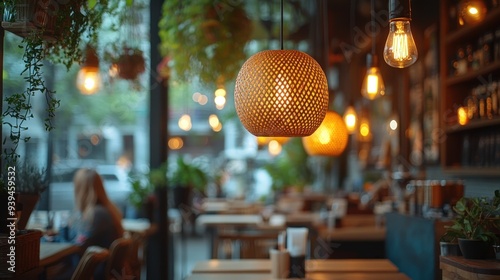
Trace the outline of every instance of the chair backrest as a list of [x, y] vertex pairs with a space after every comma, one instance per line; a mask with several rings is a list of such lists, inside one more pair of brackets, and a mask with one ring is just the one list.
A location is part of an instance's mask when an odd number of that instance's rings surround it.
[[119, 279], [124, 275], [129, 275], [130, 273], [127, 266], [127, 259], [129, 256], [129, 249], [132, 243], [132, 239], [123, 237], [115, 240], [111, 245], [109, 249], [110, 254], [106, 264], [105, 271], [105, 278], [108, 280], [115, 279]]
[[105, 262], [109, 255], [109, 251], [107, 249], [96, 246], [91, 246], [87, 248], [79, 262], [76, 269], [73, 274], [70, 280], [84, 280], [93, 279], [95, 270], [98, 265]]

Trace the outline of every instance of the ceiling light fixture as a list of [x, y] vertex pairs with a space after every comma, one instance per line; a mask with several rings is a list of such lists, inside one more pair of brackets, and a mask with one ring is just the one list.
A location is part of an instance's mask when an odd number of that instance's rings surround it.
[[389, 34], [387, 38], [384, 50], [384, 60], [389, 65], [396, 68], [404, 68], [410, 66], [415, 63], [418, 57], [418, 52], [412, 35], [410, 26], [411, 16], [411, 0], [389, 0], [389, 20], [390, 24], [389, 29]]
[[101, 87], [101, 79], [99, 71], [99, 59], [97, 55], [96, 51], [92, 46], [88, 45], [85, 50], [86, 54], [85, 60], [78, 73], [77, 76], [76, 84], [81, 93], [85, 95], [91, 95], [96, 93]]
[[255, 136], [282, 136], [289, 137], [310, 135], [319, 127], [325, 116], [328, 106], [328, 86], [326, 76], [320, 65], [310, 56], [302, 52], [294, 50], [283, 50], [283, 0], [281, 0], [281, 14], [280, 37], [281, 50], [270, 50], [262, 51], [250, 57], [243, 65], [237, 76], [234, 95], [236, 111], [240, 120], [246, 129]]
[[302, 138], [304, 148], [309, 155], [338, 156], [345, 150], [348, 140], [348, 133], [347, 128], [341, 116], [333, 111], [327, 111], [326, 115], [320, 126], [312, 135]]
[[378, 58], [376, 54], [376, 34], [375, 32], [376, 28], [374, 16], [375, 14], [375, 7], [374, 0], [371, 0], [371, 27], [372, 25], [371, 36], [372, 46], [371, 53], [367, 55], [366, 59], [366, 63], [367, 71], [361, 87], [361, 92], [364, 97], [370, 100], [373, 100], [381, 96], [385, 95], [385, 87], [381, 72], [378, 66], [379, 65]]

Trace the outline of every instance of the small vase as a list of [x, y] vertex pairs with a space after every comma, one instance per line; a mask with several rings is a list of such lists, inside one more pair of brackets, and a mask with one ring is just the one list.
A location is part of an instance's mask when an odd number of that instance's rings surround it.
[[459, 238], [458, 240], [460, 249], [465, 259], [485, 259], [493, 257], [493, 252], [491, 244], [489, 242], [478, 240], [472, 240]]

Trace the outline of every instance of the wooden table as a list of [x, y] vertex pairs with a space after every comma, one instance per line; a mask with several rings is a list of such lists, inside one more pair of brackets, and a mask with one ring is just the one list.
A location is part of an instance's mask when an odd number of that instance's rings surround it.
[[72, 243], [40, 242], [40, 257], [39, 266], [43, 267], [47, 267], [57, 263], [66, 257], [73, 254], [81, 252], [81, 247]]
[[[402, 273], [398, 272], [380, 272], [378, 273], [309, 273], [306, 274], [306, 280], [329, 280], [333, 279], [338, 280], [411, 280], [409, 277]], [[199, 274], [193, 274], [187, 277], [186, 280], [236, 280], [277, 280], [270, 277], [270, 273], [257, 273], [251, 274], [229, 273], [201, 273]]]
[[345, 227], [329, 229], [325, 228], [319, 230], [319, 235], [323, 238], [328, 240], [339, 241], [385, 241], [386, 233], [386, 228], [381, 226], [360, 226], [358, 227]]
[[[315, 259], [313, 260], [306, 260], [306, 271], [309, 273], [348, 273], [361, 272], [365, 273], [372, 272], [399, 272], [398, 268], [390, 261], [386, 259], [341, 259], [337, 260], [325, 259]], [[253, 259], [231, 260], [217, 260], [213, 259], [211, 260], [201, 261], [196, 263], [192, 271], [193, 274], [200, 273], [270, 273], [271, 269], [271, 263], [269, 259]]]
[[[368, 280], [378, 280], [382, 279], [387, 280], [407, 280], [411, 279], [404, 274], [403, 275], [393, 263], [386, 259], [348, 259], [338, 260], [317, 259], [313, 260], [306, 260], [306, 279], [314, 279], [321, 280], [325, 279]], [[269, 259], [253, 259], [251, 260], [209, 260], [196, 263], [188, 280], [213, 280], [211, 279], [224, 280], [234, 279], [243, 280], [270, 280], [271, 263]]]

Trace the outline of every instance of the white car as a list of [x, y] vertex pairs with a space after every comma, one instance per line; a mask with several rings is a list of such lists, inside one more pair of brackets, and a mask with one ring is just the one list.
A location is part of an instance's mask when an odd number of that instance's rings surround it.
[[[124, 211], [128, 202], [128, 197], [131, 191], [131, 186], [126, 172], [118, 166], [114, 165], [100, 165], [95, 168], [102, 178], [107, 194], [110, 199], [120, 210]], [[75, 206], [74, 199], [74, 192], [73, 179], [74, 175], [78, 169], [70, 169], [53, 175], [49, 188], [50, 200], [50, 210], [54, 211], [63, 210], [73, 210]]]

